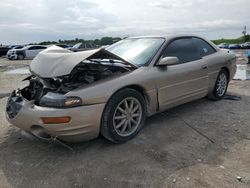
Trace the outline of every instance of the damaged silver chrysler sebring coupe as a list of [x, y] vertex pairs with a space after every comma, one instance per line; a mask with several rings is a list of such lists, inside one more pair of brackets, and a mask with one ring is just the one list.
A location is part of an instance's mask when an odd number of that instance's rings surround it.
[[236, 70], [236, 58], [233, 53], [220, 49], [212, 43], [198, 36], [179, 35], [164, 37], [135, 37], [122, 40], [104, 49], [98, 49], [75, 53], [58, 47], [51, 47], [39, 53], [30, 65], [31, 76], [24, 79], [30, 83], [27, 87], [14, 91], [8, 100], [6, 111], [7, 118], [10, 123], [40, 138], [55, 138], [69, 142], [77, 142], [96, 138], [100, 134], [112, 142], [121, 143], [133, 138], [142, 128], [146, 117], [175, 106], [207, 96], [215, 100], [222, 99], [226, 92], [229, 81], [233, 78]]

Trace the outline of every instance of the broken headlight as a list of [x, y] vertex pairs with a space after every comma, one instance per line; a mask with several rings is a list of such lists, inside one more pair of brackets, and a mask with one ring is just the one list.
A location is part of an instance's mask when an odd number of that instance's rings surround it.
[[49, 92], [41, 98], [39, 104], [41, 106], [48, 107], [63, 108], [74, 107], [82, 105], [82, 101], [81, 98], [74, 96], [65, 96], [61, 94], [50, 92]]

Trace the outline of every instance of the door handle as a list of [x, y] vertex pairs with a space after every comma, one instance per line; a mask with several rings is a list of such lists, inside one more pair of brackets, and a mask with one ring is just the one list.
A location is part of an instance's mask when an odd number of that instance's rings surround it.
[[203, 69], [207, 69], [208, 67], [209, 66], [205, 65], [201, 67]]

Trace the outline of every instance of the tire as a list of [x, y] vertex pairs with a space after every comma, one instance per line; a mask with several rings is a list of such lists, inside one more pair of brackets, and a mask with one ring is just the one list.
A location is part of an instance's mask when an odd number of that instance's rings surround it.
[[140, 93], [133, 89], [127, 88], [119, 91], [112, 96], [108, 102], [105, 108], [102, 116], [101, 129], [101, 133], [105, 138], [114, 143], [123, 143], [131, 139], [136, 136], [143, 126], [145, 122], [146, 116], [146, 105], [144, 97]]
[[215, 84], [213, 92], [209, 95], [209, 98], [213, 100], [221, 100], [225, 95], [227, 91], [229, 80], [229, 76], [228, 72], [224, 69], [222, 69], [219, 73], [216, 81]]
[[24, 55], [22, 54], [18, 54], [17, 59], [19, 60], [23, 60], [24, 59]]

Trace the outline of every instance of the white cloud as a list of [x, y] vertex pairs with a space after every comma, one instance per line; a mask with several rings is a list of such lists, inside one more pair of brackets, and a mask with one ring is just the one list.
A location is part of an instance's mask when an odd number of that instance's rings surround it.
[[238, 37], [241, 33], [243, 26], [246, 25], [250, 28], [250, 13], [248, 9], [248, 0], [229, 0], [225, 1], [217, 0], [212, 1], [204, 0], [158, 0], [154, 1], [148, 0], [73, 0], [35, 0], [31, 2], [30, 0], [14, 0], [1, 0], [0, 7], [0, 43], [18, 43], [37, 42], [47, 40], [69, 39], [76, 38], [95, 38], [109, 35], [114, 36], [123, 36], [142, 35], [159, 34], [163, 35], [175, 32], [180, 33], [196, 33], [211, 39], [214, 38]]
[[160, 2], [154, 1], [156, 2], [149, 2], [148, 5], [152, 7], [162, 8], [167, 9], [169, 9], [173, 7], [173, 4], [167, 3], [168, 4], [164, 4]]

